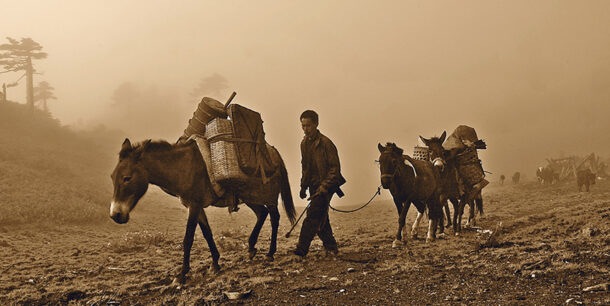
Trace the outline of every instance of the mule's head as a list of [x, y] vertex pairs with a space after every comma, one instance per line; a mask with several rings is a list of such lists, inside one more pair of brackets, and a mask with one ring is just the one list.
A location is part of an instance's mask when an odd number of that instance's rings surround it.
[[393, 178], [396, 172], [399, 163], [403, 163], [403, 149], [399, 148], [393, 143], [387, 143], [385, 147], [378, 143], [378, 147], [380, 154], [379, 161], [381, 176], [381, 184], [384, 189], [389, 189]]
[[445, 140], [446, 136], [445, 130], [440, 137], [433, 137], [429, 139], [423, 138], [421, 135], [420, 138], [424, 144], [428, 147], [430, 154], [430, 158], [434, 166], [443, 169], [447, 163], [446, 160], [446, 152], [442, 145]]
[[119, 154], [119, 160], [111, 176], [113, 183], [113, 196], [110, 208], [110, 217], [116, 222], [120, 224], [128, 222], [129, 218], [129, 214], [147, 190], [149, 182], [148, 174], [141, 162], [142, 153], [146, 150], [146, 146], [150, 143], [150, 139], [139, 145], [133, 147], [129, 139], [125, 139]]

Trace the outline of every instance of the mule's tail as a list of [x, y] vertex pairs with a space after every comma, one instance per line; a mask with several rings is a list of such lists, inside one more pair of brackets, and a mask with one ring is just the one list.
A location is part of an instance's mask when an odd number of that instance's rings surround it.
[[292, 195], [288, 175], [287, 170], [283, 161], [280, 155], [280, 173], [281, 195], [284, 209], [291, 223], [294, 224], [296, 220], [296, 212]]

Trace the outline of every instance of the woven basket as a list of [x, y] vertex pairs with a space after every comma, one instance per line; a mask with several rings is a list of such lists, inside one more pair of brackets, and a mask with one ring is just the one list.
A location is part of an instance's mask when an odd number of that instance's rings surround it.
[[210, 144], [211, 158], [211, 166], [212, 172], [216, 180], [221, 184], [226, 183], [242, 182], [247, 178], [240, 168], [239, 163], [237, 148], [234, 142], [229, 140], [233, 137], [233, 133], [231, 121], [223, 118], [215, 118], [206, 125], [205, 136], [208, 140]]
[[461, 177], [465, 184], [471, 186], [480, 182], [484, 179], [485, 175], [482, 168], [476, 149], [472, 148], [468, 148], [456, 156], [457, 168], [459, 176]]
[[223, 118], [227, 118], [227, 114], [222, 103], [214, 99], [208, 97], [204, 97], [199, 104], [191, 119], [190, 119], [187, 127], [183, 133], [183, 137], [187, 138], [194, 134], [201, 135], [205, 135], [206, 126], [211, 120], [218, 117]]
[[414, 148], [413, 155], [413, 159], [427, 161], [429, 160], [429, 149], [426, 147], [419, 146], [415, 146]]

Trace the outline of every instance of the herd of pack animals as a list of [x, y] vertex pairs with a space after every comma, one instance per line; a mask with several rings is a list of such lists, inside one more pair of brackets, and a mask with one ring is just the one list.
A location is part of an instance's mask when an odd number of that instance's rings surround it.
[[[214, 197], [206, 164], [194, 140], [174, 143], [147, 140], [134, 145], [126, 138], [119, 153], [119, 160], [112, 174], [114, 193], [111, 205], [111, 219], [120, 224], [128, 222], [130, 213], [147, 190], [149, 184], [157, 185], [165, 192], [178, 198], [188, 210], [188, 219], [183, 243], [184, 255], [182, 267], [174, 280], [175, 284], [183, 284], [190, 269], [190, 253], [196, 228], [198, 224], [209, 247], [212, 259], [210, 270], [218, 272], [220, 254], [215, 243], [204, 208], [209, 206], [224, 207], [228, 205]], [[434, 241], [437, 232], [443, 234], [446, 227], [452, 227], [456, 236], [462, 231], [462, 217], [466, 204], [470, 207], [466, 225], [475, 225], [475, 212], [483, 215], [482, 187], [476, 188], [462, 182], [457, 169], [455, 153], [443, 147], [446, 136], [444, 131], [440, 137], [420, 138], [428, 149], [429, 157], [425, 160], [412, 158], [394, 143], [378, 144], [379, 156], [376, 160], [379, 164], [381, 185], [391, 193], [398, 215], [398, 226], [392, 248], [402, 244], [406, 216], [412, 203], [418, 212], [411, 229], [411, 236], [415, 239], [420, 221], [426, 213], [428, 218], [427, 242]], [[277, 202], [263, 205], [244, 202], [258, 217], [248, 241], [250, 260], [256, 255], [256, 244], [261, 228], [269, 214], [271, 221], [271, 240], [267, 258], [272, 261], [277, 248], [277, 238], [280, 216]], [[277, 190], [275, 198], [281, 195], [286, 215], [294, 226], [297, 217], [285, 165], [276, 149], [272, 147], [280, 160], [279, 176], [267, 183], [271, 190]], [[589, 185], [595, 183], [595, 175], [582, 170], [578, 175], [579, 190], [584, 185], [589, 192]], [[549, 183], [549, 170], [539, 169], [537, 175], [541, 183]], [[512, 177], [512, 182], [518, 185], [521, 175], [517, 171]], [[450, 212], [448, 201], [453, 205], [453, 217]], [[504, 184], [505, 176], [501, 174], [499, 183]], [[479, 159], [478, 167], [483, 171]]]

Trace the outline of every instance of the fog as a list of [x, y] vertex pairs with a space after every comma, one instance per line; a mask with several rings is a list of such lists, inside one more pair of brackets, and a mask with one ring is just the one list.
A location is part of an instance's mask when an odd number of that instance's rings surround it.
[[[464, 124], [474, 127], [489, 148], [479, 153], [491, 181], [519, 170], [531, 179], [537, 166], [544, 164], [544, 158], [594, 152], [607, 157], [610, 151], [607, 133], [610, 127], [610, 2], [606, 1], [483, 1], [228, 1], [12, 1], [1, 6], [0, 37], [30, 37], [42, 45], [49, 58], [36, 61], [35, 83], [46, 80], [55, 88], [56, 101], [49, 102], [51, 113], [65, 124], [79, 126], [102, 124], [122, 130], [136, 141], [148, 138], [174, 140], [181, 134], [201, 97], [193, 94], [201, 80], [218, 74], [227, 84], [207, 94], [224, 102], [233, 90], [239, 93], [234, 101], [262, 113], [267, 141], [277, 147], [287, 163], [293, 188], [297, 189], [300, 173], [299, 144], [302, 138], [298, 117], [304, 109], [314, 109], [320, 114], [320, 131], [331, 138], [339, 149], [347, 196], [339, 203], [366, 202], [379, 184], [379, 171], [373, 161], [378, 158], [377, 143], [391, 141], [411, 152], [419, 135], [430, 137]], [[10, 90], [7, 98], [25, 103], [25, 80]], [[128, 102], [117, 99], [117, 92], [127, 86], [134, 95]], [[21, 73], [0, 74], [0, 82], [9, 83], [20, 77]], [[118, 152], [122, 139], [115, 140]]]

